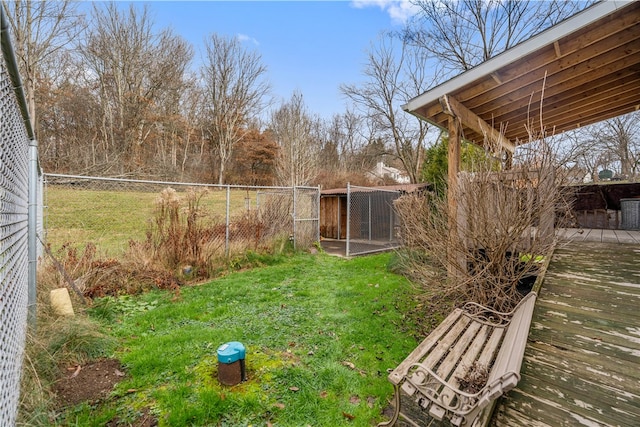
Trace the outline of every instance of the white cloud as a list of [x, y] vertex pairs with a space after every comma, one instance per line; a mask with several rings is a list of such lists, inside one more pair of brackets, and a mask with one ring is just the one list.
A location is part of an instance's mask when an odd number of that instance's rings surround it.
[[420, 11], [419, 7], [413, 4], [408, 0], [352, 0], [351, 5], [356, 8], [377, 7], [388, 13], [394, 24], [403, 24], [411, 17]]
[[240, 42], [248, 42], [252, 43], [257, 46], [259, 46], [260, 45], [258, 41], [254, 38], [244, 34], [238, 34], [237, 37]]

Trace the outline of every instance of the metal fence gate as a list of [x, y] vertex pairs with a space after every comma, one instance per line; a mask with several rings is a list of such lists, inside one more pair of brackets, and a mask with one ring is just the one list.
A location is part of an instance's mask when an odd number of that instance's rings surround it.
[[372, 187], [359, 187], [348, 184], [347, 191], [346, 256], [358, 255], [389, 250], [399, 247], [400, 243], [397, 237], [398, 233], [399, 219], [394, 207], [394, 201], [401, 195], [400, 191], [389, 190]]

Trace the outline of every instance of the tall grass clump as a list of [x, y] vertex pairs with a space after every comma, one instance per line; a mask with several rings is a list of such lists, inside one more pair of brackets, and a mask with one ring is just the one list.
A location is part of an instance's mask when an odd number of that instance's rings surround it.
[[131, 255], [142, 255], [143, 264], [155, 263], [161, 268], [168, 271], [172, 271], [180, 267], [195, 269], [200, 275], [207, 277], [210, 270], [212, 260], [224, 254], [224, 223], [219, 224], [201, 208], [201, 201], [207, 190], [198, 191], [190, 189], [181, 197], [173, 188], [167, 188], [161, 192], [156, 200], [154, 217], [147, 232], [147, 240], [141, 243], [131, 242], [130, 251]]
[[46, 269], [52, 265], [50, 260], [42, 260], [46, 267], [41, 268], [38, 277], [36, 326], [28, 328], [25, 348], [17, 426], [51, 426], [52, 407], [55, 407], [55, 396], [52, 390], [56, 380], [60, 377], [62, 369], [74, 365], [82, 365], [91, 360], [109, 356], [115, 348], [116, 340], [103, 332], [100, 325], [85, 315], [82, 303], [77, 296], [71, 293], [76, 308], [74, 316], [60, 316], [51, 309], [49, 298], [50, 291], [61, 286], [59, 278]]

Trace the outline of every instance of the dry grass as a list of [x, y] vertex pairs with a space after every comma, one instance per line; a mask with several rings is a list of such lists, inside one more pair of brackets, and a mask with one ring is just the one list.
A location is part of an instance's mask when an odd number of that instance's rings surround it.
[[92, 359], [108, 355], [115, 346], [115, 340], [101, 332], [101, 327], [86, 316], [81, 301], [71, 292], [71, 297], [75, 307], [76, 316], [58, 316], [51, 308], [49, 299], [50, 291], [61, 286], [58, 280], [47, 280], [51, 275], [40, 270], [38, 283], [37, 320], [35, 328], [30, 328], [27, 334], [21, 383], [21, 390], [17, 426], [50, 426], [50, 408], [55, 397], [52, 391], [52, 386], [60, 374], [60, 370], [69, 365], [81, 365]]

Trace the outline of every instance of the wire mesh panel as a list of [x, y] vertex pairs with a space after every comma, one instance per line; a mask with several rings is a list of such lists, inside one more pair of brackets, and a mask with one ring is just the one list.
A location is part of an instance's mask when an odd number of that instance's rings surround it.
[[397, 238], [398, 219], [393, 203], [400, 195], [400, 191], [395, 191], [366, 187], [358, 187], [349, 185], [347, 192], [347, 237], [346, 252], [347, 256], [370, 253], [397, 248], [400, 244]]
[[19, 396], [21, 370], [26, 331], [27, 313], [27, 281], [28, 259], [27, 239], [28, 213], [28, 176], [29, 140], [3, 58], [0, 62], [0, 216], [0, 343], [0, 425], [5, 426], [15, 425]]
[[134, 241], [145, 241], [151, 229], [166, 226], [164, 217], [175, 207], [175, 214], [185, 221], [197, 221], [201, 235], [206, 236], [208, 257], [227, 257], [250, 250], [267, 250], [278, 244], [285, 243], [292, 239], [298, 249], [308, 247], [317, 239], [317, 221], [307, 226], [308, 230], [304, 233], [300, 228], [301, 216], [318, 218], [317, 205], [301, 203], [294, 204], [294, 193], [310, 194], [307, 198], [318, 198], [318, 188], [299, 190], [287, 187], [260, 187], [130, 180], [50, 174], [46, 174], [46, 201], [47, 207], [46, 224], [47, 242], [54, 250], [64, 246], [81, 246], [91, 242], [100, 253], [116, 258], [122, 257]]
[[294, 240], [297, 247], [309, 247], [315, 242], [320, 241], [319, 230], [320, 223], [319, 208], [319, 188], [296, 187], [294, 194], [294, 206], [295, 210], [294, 221]]

